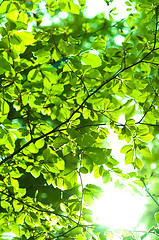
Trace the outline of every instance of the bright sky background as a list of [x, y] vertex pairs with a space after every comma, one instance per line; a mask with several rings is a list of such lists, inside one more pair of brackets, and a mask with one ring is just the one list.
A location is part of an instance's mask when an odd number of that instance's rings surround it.
[[95, 201], [94, 206], [93, 204], [93, 209], [95, 209], [94, 216], [100, 224], [109, 226], [113, 229], [126, 229], [130, 230], [137, 226], [137, 220], [141, 217], [143, 212], [145, 208], [144, 204], [147, 202], [143, 201], [143, 197], [130, 193], [130, 189], [128, 187], [121, 190], [122, 189], [114, 189], [113, 187], [113, 183], [108, 183], [105, 187], [104, 189], [105, 191], [103, 195], [103, 199]]
[[104, 0], [87, 0], [87, 10], [85, 12], [86, 16], [91, 18], [92, 17], [93, 17], [98, 13], [104, 12], [106, 16], [109, 15], [109, 11], [113, 8], [115, 7], [118, 9], [114, 12], [118, 13], [118, 15], [114, 15], [114, 19], [117, 20], [121, 20], [123, 18], [127, 17], [130, 12], [128, 12], [125, 10], [129, 7], [125, 5], [125, 1], [123, 0], [114, 0], [112, 4], [111, 2], [108, 7]]

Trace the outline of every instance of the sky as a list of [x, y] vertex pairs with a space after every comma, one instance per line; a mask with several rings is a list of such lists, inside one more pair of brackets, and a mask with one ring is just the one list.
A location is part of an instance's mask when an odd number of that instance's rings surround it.
[[86, 16], [91, 18], [92, 17], [93, 17], [98, 13], [104, 12], [106, 14], [104, 15], [109, 15], [109, 11], [113, 8], [115, 7], [117, 8], [115, 12], [113, 13], [118, 13], [118, 15], [114, 15], [114, 19], [116, 20], [120, 20], [128, 16], [129, 12], [128, 12], [125, 10], [129, 7], [125, 5], [125, 1], [123, 0], [114, 0], [112, 4], [111, 2], [108, 7], [104, 0], [87, 0], [87, 10], [85, 12]]

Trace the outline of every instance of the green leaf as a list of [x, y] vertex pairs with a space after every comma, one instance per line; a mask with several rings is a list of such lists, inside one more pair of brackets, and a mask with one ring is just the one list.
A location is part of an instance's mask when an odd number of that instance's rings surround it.
[[88, 172], [87, 168], [83, 167], [82, 166], [79, 170], [81, 173], [85, 174], [89, 173]]
[[136, 107], [135, 105], [132, 105], [130, 106], [126, 109], [125, 118], [127, 120], [131, 118], [131, 117], [135, 115]]
[[105, 40], [101, 39], [97, 39], [97, 40], [93, 42], [92, 46], [95, 50], [99, 50], [100, 51], [105, 49], [105, 44], [106, 46]]
[[151, 152], [150, 152], [149, 148], [144, 146], [145, 147], [138, 146], [139, 151], [144, 155], [147, 156], [151, 156]]
[[151, 134], [150, 133], [143, 135], [139, 135], [138, 137], [141, 141], [145, 142], [149, 142], [155, 137]]
[[[18, 212], [23, 208], [23, 204], [16, 200], [13, 200], [13, 204], [14, 210]], [[22, 218], [21, 221], [23, 221]], [[20, 219], [19, 218], [19, 220], [20, 220]]]
[[6, 71], [11, 71], [11, 66], [9, 62], [5, 60], [1, 55], [0, 58], [0, 74], [2, 74]]
[[31, 172], [32, 175], [36, 178], [38, 178], [40, 175], [40, 167], [33, 167], [30, 172]]
[[59, 6], [62, 11], [69, 12], [76, 14], [79, 14], [79, 6], [75, 4], [72, 0], [67, 2], [62, 0], [57, 1], [59, 2]]
[[64, 88], [63, 84], [55, 84], [57, 85], [52, 85], [51, 90], [52, 90], [52, 94], [55, 95], [61, 95], [64, 89]]
[[89, 191], [91, 193], [94, 198], [100, 198], [102, 192], [103, 192], [102, 188], [97, 186], [93, 184], [87, 184], [86, 187], [87, 187], [87, 191]]
[[9, 202], [8, 202], [4, 200], [2, 200], [1, 203], [1, 207], [5, 209], [6, 209], [9, 213], [11, 209], [9, 208], [11, 207]]
[[86, 64], [86, 65], [90, 65], [92, 68], [96, 68], [100, 66], [101, 66], [102, 63], [100, 58], [96, 55], [91, 53], [86, 53], [82, 54], [82, 62]]
[[155, 228], [154, 231], [155, 232], [158, 234], [159, 234], [159, 229], [157, 228]]
[[107, 156], [108, 155], [110, 154], [111, 150], [107, 149], [107, 150], [103, 148], [100, 148], [90, 147], [85, 149], [85, 153], [88, 157], [92, 159], [92, 161], [96, 164], [103, 164], [107, 162], [108, 161]]
[[122, 147], [120, 151], [120, 152], [124, 154], [128, 152], [128, 151], [132, 149], [133, 145], [126, 145]]
[[97, 168], [96, 169], [94, 172], [94, 177], [97, 178], [98, 178], [103, 175], [104, 171], [104, 167], [102, 165]]
[[10, 222], [11, 229], [14, 234], [18, 236], [20, 236], [20, 226], [17, 226], [19, 225], [15, 222]]
[[[37, 62], [40, 64], [46, 63], [49, 62], [50, 59], [49, 54], [50, 56], [50, 51], [48, 49], [42, 48], [44, 49], [40, 49], [34, 52], [34, 54], [37, 58]], [[48, 67], [51, 68], [51, 66]]]
[[60, 52], [55, 48], [52, 55], [52, 59], [56, 61], [60, 60], [61, 56]]
[[151, 68], [147, 63], [143, 62], [141, 63], [140, 64], [142, 73], [143, 72], [145, 73], [143, 74], [149, 75], [151, 71]]
[[21, 39], [21, 41], [22, 41], [24, 45], [29, 45], [35, 42], [34, 36], [31, 32], [23, 31], [14, 31], [14, 35], [17, 39]]
[[45, 143], [44, 139], [39, 139], [39, 140], [35, 142], [35, 144], [36, 148], [40, 149], [41, 147], [42, 149]]
[[57, 161], [57, 163], [53, 164], [60, 170], [64, 170], [65, 168], [65, 162], [61, 159]]
[[145, 119], [146, 123], [155, 124], [156, 124], [156, 119], [152, 111], [150, 112], [151, 111], [147, 112], [146, 116], [145, 114]]
[[143, 164], [142, 160], [137, 157], [136, 157], [134, 161], [136, 167], [140, 170], [142, 169], [143, 165]]
[[92, 205], [94, 201], [93, 196], [89, 191], [85, 191], [84, 194], [84, 200], [89, 206], [93, 206]]
[[134, 149], [132, 149], [128, 151], [125, 156], [125, 164], [127, 165], [132, 163], [133, 161], [134, 153]]
[[22, 212], [21, 211], [16, 219], [16, 222], [18, 225], [23, 223], [26, 215], [28, 213]]
[[80, 234], [76, 236], [76, 240], [86, 240], [86, 237], [81, 234]]
[[[117, 5], [110, 8], [107, 19], [102, 12], [92, 17], [85, 14], [86, 0], [12, 0], [0, 0], [0, 7], [0, 150], [0, 207], [0, 237], [8, 239], [12, 231], [15, 235], [14, 239], [33, 239], [39, 240], [52, 239], [74, 239], [78, 240], [93, 239], [105, 240], [114, 238], [114, 232], [107, 227], [95, 224], [92, 207], [93, 201], [102, 195], [102, 189], [94, 184], [92, 179], [88, 180], [89, 174], [105, 184], [109, 182], [116, 182], [115, 187], [124, 188], [127, 183], [135, 193], [141, 194], [140, 188], [144, 187], [140, 178], [140, 174], [150, 181], [152, 171], [153, 192], [157, 195], [158, 177], [158, 158], [159, 86], [158, 66], [159, 60], [159, 49], [157, 23], [159, 12], [158, 0], [148, 1], [140, 1], [126, 0], [125, 6], [129, 12], [135, 6], [137, 13], [132, 12], [120, 21], [115, 21], [115, 15], [118, 10]], [[151, 229], [145, 231], [143, 236], [136, 236], [142, 239], [148, 238], [150, 233], [159, 234], [157, 227], [151, 227], [153, 216], [146, 209], [144, 213], [146, 225]], [[123, 141], [121, 153], [125, 154], [125, 163], [119, 164], [117, 145], [113, 133]], [[118, 231], [118, 237], [125, 240], [136, 238], [128, 231]], [[132, 164], [134, 171], [125, 171], [125, 164]], [[104, 0], [107, 6], [116, 0]], [[126, 37], [121, 46], [119, 41], [121, 36]], [[158, 213], [155, 214], [157, 225], [159, 224]], [[88, 233], [86, 227], [90, 227]]]
[[18, 17], [19, 13], [17, 6], [13, 3], [11, 3], [7, 6], [6, 13], [6, 18], [13, 21], [16, 21]]
[[99, 233], [104, 232], [109, 230], [109, 227], [108, 226], [100, 225], [96, 225], [94, 229], [93, 230], [94, 233]]
[[11, 180], [11, 183], [14, 188], [17, 189], [19, 188], [19, 184], [18, 180], [17, 180], [13, 178], [9, 179]]
[[155, 219], [158, 224], [159, 222], [159, 212], [156, 212], [154, 216], [155, 216]]
[[29, 144], [30, 145], [25, 148], [27, 152], [28, 151], [31, 153], [38, 153], [39, 150], [38, 149], [33, 142]]
[[9, 113], [10, 107], [9, 109], [9, 104], [5, 101], [2, 99], [1, 98], [0, 105], [0, 110], [2, 115], [5, 115]]
[[67, 189], [73, 188], [77, 183], [77, 172], [74, 171], [66, 175], [66, 177], [64, 179], [64, 187], [65, 191]]
[[128, 1], [127, 1], [124, 3], [128, 6], [132, 6], [130, 2]]
[[40, 69], [34, 69], [30, 71], [28, 75], [28, 80], [32, 82], [38, 82], [42, 80], [42, 75], [40, 71], [38, 70]]
[[68, 139], [61, 136], [57, 137], [54, 141], [53, 144], [56, 150], [57, 149], [58, 149], [62, 146], [68, 142]]
[[133, 33], [133, 30], [131, 33], [127, 35], [124, 41], [124, 43], [128, 43], [130, 40]]
[[3, 1], [0, 6], [0, 14], [4, 14], [9, 10], [11, 3], [8, 1]]
[[111, 180], [110, 172], [108, 171], [104, 171], [104, 172], [102, 176], [102, 181], [105, 185], [107, 183]]

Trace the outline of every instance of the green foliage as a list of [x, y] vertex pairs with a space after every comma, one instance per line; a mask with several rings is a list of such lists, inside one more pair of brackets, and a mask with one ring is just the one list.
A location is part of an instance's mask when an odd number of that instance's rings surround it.
[[[101, 177], [104, 184], [115, 180], [115, 176], [122, 180], [128, 179], [138, 187], [142, 185], [140, 178], [148, 174], [146, 168], [150, 169], [151, 156], [154, 163], [158, 164], [153, 151], [158, 139], [159, 103], [158, 67], [159, 63], [159, 45], [158, 41], [159, 7], [156, 1], [125, 1], [129, 12], [134, 5], [138, 13], [130, 13], [127, 19], [118, 22], [113, 19], [115, 8], [111, 9], [108, 20], [102, 13], [89, 20], [83, 13], [86, 5], [86, 0], [46, 0], [44, 9], [41, 9], [41, 0], [3, 0], [0, 6], [0, 99], [0, 200], [0, 233], [3, 239], [3, 233], [12, 232], [17, 236], [13, 239], [73, 239], [79, 240], [92, 239], [113, 239], [114, 232], [108, 227], [94, 224], [90, 207], [102, 194], [102, 188], [91, 183], [84, 185], [84, 177], [91, 173], [96, 179]], [[107, 136], [112, 128], [120, 140], [125, 140], [126, 144], [120, 150], [125, 156], [125, 165], [131, 164], [134, 168], [134, 172], [125, 173], [118, 161], [112, 153], [113, 146], [108, 147]], [[132, 233], [125, 231], [119, 236], [124, 240], [138, 239]], [[140, 239], [146, 238], [148, 234], [159, 234], [157, 227], [153, 227], [142, 235]], [[68, 17], [56, 23], [54, 17], [58, 18], [61, 12], [68, 13]], [[117, 45], [114, 38], [119, 35], [124, 37], [123, 45]], [[51, 23], [46, 26], [44, 18], [46, 13]], [[155, 215], [156, 222], [159, 223], [158, 211]], [[121, 115], [125, 119], [124, 123], [120, 123]], [[108, 5], [114, 0], [104, 1]]]

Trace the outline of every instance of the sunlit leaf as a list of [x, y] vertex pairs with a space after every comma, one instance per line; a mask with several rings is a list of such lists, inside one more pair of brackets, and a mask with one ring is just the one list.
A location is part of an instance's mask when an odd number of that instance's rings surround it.
[[109, 182], [111, 180], [110, 173], [109, 171], [104, 171], [103, 175], [102, 176], [102, 181], [104, 184]]
[[19, 184], [18, 180], [17, 180], [13, 178], [11, 178], [11, 183], [14, 188], [17, 189], [19, 188]]
[[152, 134], [147, 134], [145, 135], [140, 135], [139, 138], [140, 139], [144, 142], [148, 142], [152, 140], [154, 137]]
[[156, 212], [155, 215], [156, 222], [159, 223], [159, 212]]
[[142, 169], [143, 165], [143, 163], [141, 159], [136, 157], [134, 161], [136, 167], [140, 170]]
[[120, 152], [122, 153], [126, 153], [130, 150], [132, 149], [133, 145], [125, 145], [121, 148]]
[[95, 68], [101, 66], [102, 63], [100, 58], [98, 58], [100, 57], [96, 55], [91, 53], [84, 53], [82, 56], [82, 62], [88, 65], [91, 65], [92, 68]]
[[[14, 210], [19, 212], [22, 208], [23, 206], [23, 204], [16, 200], [13, 200], [13, 204]], [[23, 221], [21, 218], [21, 223]], [[19, 220], [20, 220], [20, 219], [19, 218]]]
[[132, 149], [128, 151], [125, 156], [125, 164], [127, 165], [132, 163], [133, 161], [134, 153], [134, 149]]

